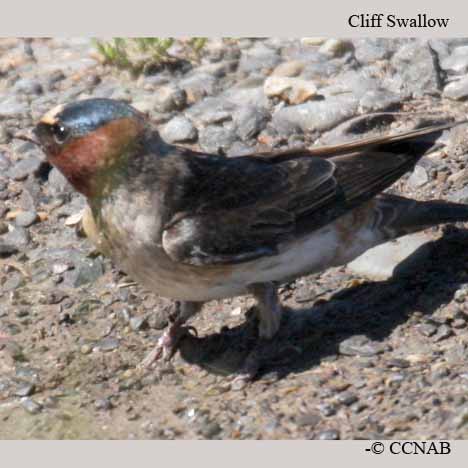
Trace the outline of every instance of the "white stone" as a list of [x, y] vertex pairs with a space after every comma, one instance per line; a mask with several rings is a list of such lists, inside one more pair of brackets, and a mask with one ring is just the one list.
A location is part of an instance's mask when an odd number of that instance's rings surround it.
[[265, 80], [264, 87], [264, 92], [267, 97], [277, 97], [291, 104], [301, 104], [317, 94], [317, 88], [312, 81], [305, 80], [298, 78], [275, 76], [271, 76]]
[[[397, 275], [406, 273], [410, 271], [412, 266], [428, 257], [431, 251], [431, 246], [430, 242], [434, 240], [428, 233], [421, 232], [419, 233], [411, 234], [389, 242], [382, 244], [367, 251], [347, 265], [347, 269], [354, 274], [368, 278], [372, 280], [385, 280]], [[414, 258], [411, 256], [417, 252], [417, 254]], [[424, 248], [425, 244], [427, 248]]]

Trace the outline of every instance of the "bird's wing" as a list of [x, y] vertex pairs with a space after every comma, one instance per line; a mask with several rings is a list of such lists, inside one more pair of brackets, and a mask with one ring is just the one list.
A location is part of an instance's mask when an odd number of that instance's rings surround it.
[[[307, 235], [381, 192], [414, 166], [415, 162], [434, 145], [435, 141], [447, 126], [414, 131], [407, 134], [368, 140], [364, 143], [347, 144], [342, 147], [333, 147], [332, 157], [323, 158], [316, 152], [308, 157], [289, 154], [268, 158], [243, 157], [226, 159], [206, 157], [200, 154], [193, 154], [186, 159], [192, 176], [186, 182], [187, 187], [182, 210], [174, 214], [163, 230], [162, 245], [166, 252], [174, 261], [195, 265], [232, 264], [276, 254], [279, 243], [298, 236]], [[324, 151], [327, 157], [331, 152]]]

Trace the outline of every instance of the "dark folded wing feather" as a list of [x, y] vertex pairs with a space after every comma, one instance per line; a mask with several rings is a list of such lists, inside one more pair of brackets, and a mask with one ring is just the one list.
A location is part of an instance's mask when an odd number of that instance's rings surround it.
[[275, 255], [279, 243], [297, 236], [307, 235], [381, 192], [414, 166], [415, 162], [434, 145], [435, 140], [448, 125], [428, 129], [423, 129], [391, 137], [369, 139], [362, 142], [350, 143], [325, 151], [326, 158], [319, 157], [319, 152], [314, 150], [310, 156], [286, 154], [269, 158], [242, 157], [229, 159], [213, 158], [193, 152], [187, 160], [193, 175], [193, 184], [188, 183], [182, 211], [175, 214], [163, 233], [163, 248], [174, 261], [196, 265], [238, 263], [269, 255]]

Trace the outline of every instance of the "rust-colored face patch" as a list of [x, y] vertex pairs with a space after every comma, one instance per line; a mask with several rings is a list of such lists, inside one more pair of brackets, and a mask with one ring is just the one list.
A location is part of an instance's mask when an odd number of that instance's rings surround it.
[[142, 130], [140, 123], [130, 118], [122, 118], [111, 122], [84, 136], [73, 138], [61, 145], [51, 143], [46, 149], [48, 160], [60, 170], [75, 188], [86, 196], [92, 196], [99, 189], [96, 185], [103, 174], [127, 155], [128, 148]]

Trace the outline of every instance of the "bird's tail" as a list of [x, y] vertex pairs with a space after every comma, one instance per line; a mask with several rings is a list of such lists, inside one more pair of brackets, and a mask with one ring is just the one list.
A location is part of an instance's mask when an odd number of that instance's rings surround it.
[[432, 226], [449, 223], [462, 222], [468, 222], [468, 205], [439, 200], [427, 201], [416, 201], [393, 195], [383, 194], [378, 198], [377, 207], [377, 214], [375, 222], [387, 240], [396, 238], [401, 236], [419, 231]]

